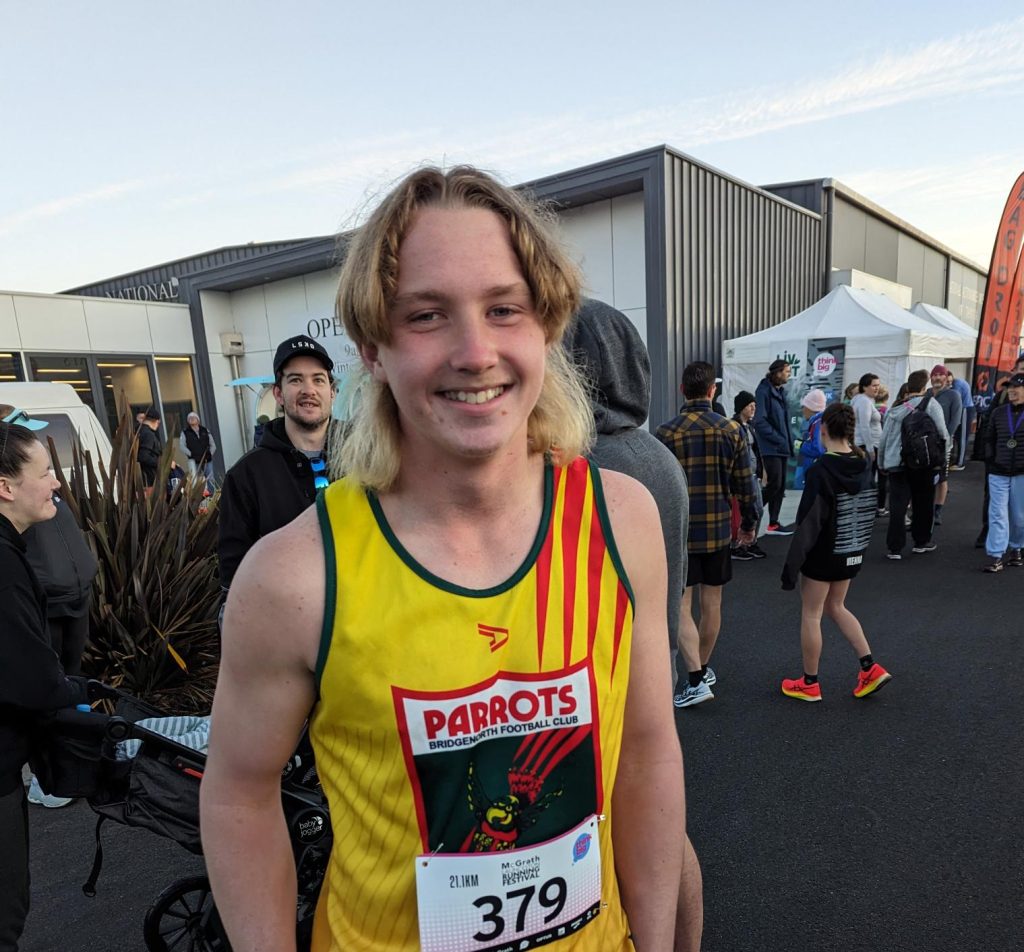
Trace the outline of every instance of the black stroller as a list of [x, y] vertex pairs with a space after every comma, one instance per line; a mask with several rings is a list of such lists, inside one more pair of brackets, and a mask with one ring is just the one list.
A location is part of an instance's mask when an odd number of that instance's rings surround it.
[[[141, 827], [173, 840], [194, 854], [202, 855], [199, 828], [199, 787], [205, 766], [206, 755], [136, 723], [149, 717], [164, 717], [163, 713], [128, 695], [94, 681], [88, 683], [91, 700], [108, 699], [114, 702], [114, 715], [70, 709], [59, 711], [41, 728], [32, 765], [44, 789], [61, 796], [84, 797], [98, 815], [95, 860], [83, 893], [93, 896], [102, 864], [101, 828], [107, 819], [132, 827]], [[308, 734], [304, 732], [299, 746], [282, 773], [282, 803], [296, 865], [298, 888], [296, 923], [297, 948], [309, 950], [316, 903], [327, 866], [333, 840], [327, 805], [316, 772]], [[157, 896], [144, 918], [144, 939], [149, 952], [231, 952], [214, 904], [207, 876], [189, 876], [171, 883]], [[125, 758], [124, 742], [139, 741], [135, 755]]]

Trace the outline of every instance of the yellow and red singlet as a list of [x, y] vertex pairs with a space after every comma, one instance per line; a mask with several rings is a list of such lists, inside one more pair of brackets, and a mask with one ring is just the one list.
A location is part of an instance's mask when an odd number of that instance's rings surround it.
[[[317, 671], [319, 699], [310, 724], [320, 779], [329, 801], [335, 843], [316, 914], [314, 952], [409, 952], [420, 948], [415, 862], [427, 854], [501, 854], [556, 840], [593, 815], [608, 815], [596, 826], [601, 868], [601, 912], [578, 931], [558, 932], [551, 948], [579, 952], [625, 952], [632, 949], [615, 879], [609, 807], [619, 753], [629, 668], [633, 614], [632, 594], [613, 541], [597, 470], [581, 458], [564, 468], [546, 467], [543, 514], [533, 546], [520, 568], [505, 583], [486, 590], [465, 589], [432, 575], [412, 558], [391, 530], [376, 497], [343, 479], [332, 484], [317, 501], [327, 564], [327, 598]], [[497, 921], [513, 927], [514, 909], [506, 909]], [[550, 909], [561, 896], [552, 888], [545, 897]]]

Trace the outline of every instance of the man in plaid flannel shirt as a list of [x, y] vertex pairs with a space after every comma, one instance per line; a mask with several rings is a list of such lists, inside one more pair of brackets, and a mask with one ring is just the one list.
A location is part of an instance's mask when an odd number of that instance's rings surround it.
[[[690, 518], [687, 546], [689, 563], [677, 636], [679, 651], [677, 664], [686, 663], [687, 673], [680, 672], [674, 706], [687, 707], [714, 698], [711, 688], [718, 679], [708, 664], [720, 630], [722, 588], [731, 578], [731, 497], [737, 497], [741, 516], [739, 544], [755, 542], [755, 527], [758, 521], [750, 456], [746, 441], [737, 423], [711, 410], [717, 387], [712, 366], [705, 362], [693, 362], [684, 369], [681, 389], [686, 400], [679, 415], [658, 427], [655, 435], [672, 451], [684, 469], [689, 486]], [[699, 626], [692, 617], [693, 588], [698, 587], [701, 613]]]

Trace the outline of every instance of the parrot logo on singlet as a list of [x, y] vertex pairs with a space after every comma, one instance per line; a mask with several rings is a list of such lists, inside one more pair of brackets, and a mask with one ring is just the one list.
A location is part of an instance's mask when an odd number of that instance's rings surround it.
[[407, 768], [414, 795], [424, 851], [463, 852], [496, 852], [550, 840], [601, 809], [599, 747], [596, 741], [596, 709], [590, 669], [585, 662], [565, 671], [534, 675], [503, 673], [462, 691], [427, 693], [393, 691]]

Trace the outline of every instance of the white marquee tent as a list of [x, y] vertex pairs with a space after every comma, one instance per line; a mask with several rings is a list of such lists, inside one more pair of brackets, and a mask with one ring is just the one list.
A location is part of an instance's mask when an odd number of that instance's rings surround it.
[[978, 329], [972, 327], [954, 315], [949, 310], [933, 305], [920, 302], [911, 307], [911, 313], [925, 320], [958, 333], [972, 341], [977, 341]]
[[774, 327], [740, 338], [725, 341], [723, 347], [723, 403], [731, 410], [733, 397], [742, 389], [753, 392], [774, 359], [790, 354], [799, 359], [801, 376], [805, 374], [809, 340], [845, 338], [844, 387], [868, 372], [877, 374], [893, 395], [912, 370], [929, 368], [935, 363], [953, 359], [971, 359], [974, 354], [974, 331], [970, 337], [937, 321], [914, 315], [881, 294], [844, 285], [837, 287], [812, 306]]

